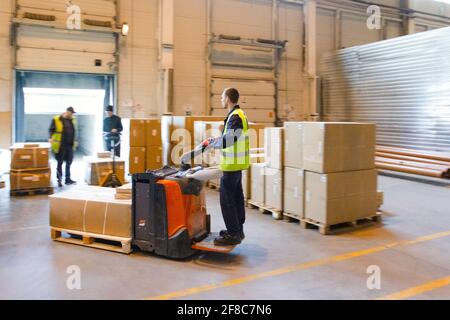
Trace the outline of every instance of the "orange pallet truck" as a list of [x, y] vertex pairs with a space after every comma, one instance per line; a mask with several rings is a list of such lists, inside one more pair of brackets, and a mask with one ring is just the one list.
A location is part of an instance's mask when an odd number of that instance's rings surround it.
[[[236, 246], [214, 246], [214, 238], [219, 235], [210, 233], [210, 216], [206, 213], [205, 196], [205, 181], [209, 180], [212, 175], [217, 175], [218, 169], [214, 169], [198, 167], [192, 168], [182, 161], [182, 166], [180, 170], [170, 167], [165, 167], [159, 170], [133, 175], [132, 209], [134, 222], [132, 243], [141, 250], [174, 259], [181, 259], [189, 257], [199, 251], [205, 251], [227, 253], [231, 252]], [[193, 151], [187, 158], [204, 151], [204, 147]]]

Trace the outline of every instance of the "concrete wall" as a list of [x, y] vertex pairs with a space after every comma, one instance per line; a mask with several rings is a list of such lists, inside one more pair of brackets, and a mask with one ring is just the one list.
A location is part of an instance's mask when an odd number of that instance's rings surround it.
[[158, 44], [159, 10], [159, 0], [127, 0], [125, 1], [119, 1], [119, 17], [121, 23], [126, 22], [130, 25], [130, 32], [128, 36], [120, 38], [120, 54], [118, 84], [118, 100], [119, 114], [124, 117], [146, 117], [161, 114], [161, 109], [158, 104], [159, 98]]

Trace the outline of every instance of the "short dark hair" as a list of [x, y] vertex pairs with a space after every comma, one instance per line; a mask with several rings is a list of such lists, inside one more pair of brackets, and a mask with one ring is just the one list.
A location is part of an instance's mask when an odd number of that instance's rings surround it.
[[235, 104], [238, 103], [240, 96], [240, 95], [237, 89], [233, 88], [230, 88], [225, 91], [225, 95], [230, 99], [230, 102]]
[[109, 112], [113, 112], [114, 110], [113, 106], [112, 105], [108, 105], [110, 106], [107, 106], [105, 110]]

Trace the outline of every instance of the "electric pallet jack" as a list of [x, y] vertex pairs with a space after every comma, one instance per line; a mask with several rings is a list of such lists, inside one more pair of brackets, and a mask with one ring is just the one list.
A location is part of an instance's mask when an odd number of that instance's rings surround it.
[[199, 251], [230, 253], [236, 246], [214, 246], [214, 240], [218, 235], [210, 232], [210, 217], [206, 211], [204, 188], [206, 181], [219, 177], [221, 173], [218, 168], [205, 168], [198, 166], [193, 168], [190, 164], [195, 157], [207, 151], [209, 147], [201, 145], [181, 157], [181, 168], [165, 167], [161, 169], [133, 175], [132, 180], [132, 209], [134, 225], [133, 230], [133, 245], [137, 246], [140, 250], [175, 259], [181, 259], [186, 258]]

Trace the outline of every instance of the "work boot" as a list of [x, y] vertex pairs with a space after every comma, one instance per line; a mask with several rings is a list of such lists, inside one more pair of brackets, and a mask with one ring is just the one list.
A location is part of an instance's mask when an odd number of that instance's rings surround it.
[[219, 237], [214, 240], [214, 244], [218, 246], [232, 246], [237, 245], [241, 243], [241, 240], [239, 236], [233, 236], [227, 233], [223, 234], [225, 235]]
[[[226, 235], [227, 233], [228, 235], [228, 231], [226, 230], [221, 230], [219, 233], [220, 236], [222, 237]], [[245, 239], [245, 235], [243, 231], [243, 229], [240, 233], [240, 235], [241, 241]]]
[[58, 186], [59, 188], [63, 187], [63, 186], [62, 182], [58, 180], [57, 184], [58, 182]]
[[69, 179], [65, 181], [65, 184], [68, 185], [73, 185], [77, 183], [77, 182], [70, 179]]

